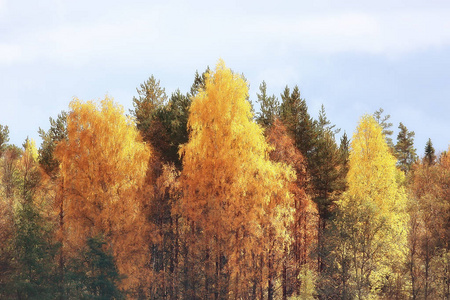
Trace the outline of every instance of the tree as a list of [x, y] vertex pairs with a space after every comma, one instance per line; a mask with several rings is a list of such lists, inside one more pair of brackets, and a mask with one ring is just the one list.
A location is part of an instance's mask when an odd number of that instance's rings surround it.
[[343, 162], [342, 155], [335, 140], [335, 134], [339, 132], [339, 129], [334, 129], [336, 125], [331, 125], [331, 122], [327, 119], [324, 107], [322, 104], [318, 120], [315, 124], [314, 128], [315, 134], [315, 141], [313, 149], [310, 153], [308, 162], [309, 168], [309, 172], [314, 190], [313, 198], [317, 205], [319, 214], [318, 225], [318, 243], [317, 247], [318, 257], [318, 269], [320, 273], [325, 269], [324, 260], [325, 255], [326, 257], [324, 236], [327, 225], [327, 221], [331, 218], [331, 208], [334, 202], [337, 198], [345, 189], [345, 173], [342, 169]]
[[349, 290], [354, 290], [356, 298], [360, 299], [379, 294], [384, 294], [389, 297], [395, 297], [391, 294], [396, 292], [398, 296], [401, 291], [392, 291], [394, 283], [402, 279], [402, 266], [406, 259], [406, 228], [408, 220], [406, 209], [406, 195], [398, 180], [400, 175], [395, 166], [395, 160], [391, 153], [382, 133], [382, 129], [372, 117], [366, 115], [362, 117], [352, 140], [349, 164], [349, 171], [347, 175], [348, 189], [338, 202], [339, 211], [335, 222], [340, 240], [334, 253], [335, 257], [339, 258], [336, 262], [338, 272], [342, 273], [341, 282], [341, 287], [346, 286], [347, 291], [341, 291], [348, 296]]
[[[131, 114], [136, 118], [137, 128], [141, 133], [145, 141], [151, 143], [155, 152], [155, 162], [166, 163], [173, 163], [179, 168], [181, 168], [181, 161], [178, 154], [179, 146], [187, 142], [188, 138], [187, 126], [188, 114], [191, 102], [191, 98], [196, 89], [200, 89], [204, 84], [205, 73], [201, 76], [196, 72], [194, 83], [191, 89], [191, 94], [184, 95], [178, 90], [172, 94], [168, 101], [164, 89], [160, 87], [160, 83], [152, 76], [143, 84], [141, 84], [141, 89], [137, 89], [140, 98], [133, 97], [133, 102], [134, 110], [131, 110]], [[162, 165], [156, 164], [156, 168], [160, 170]]]
[[59, 163], [55, 158], [54, 154], [57, 143], [67, 138], [67, 113], [63, 111], [59, 115], [55, 121], [53, 118], [49, 118], [50, 124], [50, 128], [47, 132], [40, 128], [39, 129], [39, 134], [42, 140], [41, 146], [38, 152], [39, 154], [39, 162], [41, 166], [49, 176], [56, 176], [58, 171]]
[[55, 157], [55, 151], [57, 144], [63, 140], [67, 140], [67, 113], [63, 111], [58, 115], [56, 120], [52, 118], [49, 119], [50, 123], [50, 127], [48, 131], [39, 128], [39, 134], [42, 140], [42, 144], [38, 152], [38, 161], [47, 178], [46, 183], [48, 189], [53, 191], [53, 207], [58, 216], [58, 222], [57, 239], [60, 245], [58, 253], [59, 259], [59, 277], [58, 281], [59, 291], [59, 296], [61, 299], [65, 298], [65, 260], [63, 231], [64, 225], [64, 218], [65, 214], [64, 209], [64, 190], [63, 181], [60, 175], [60, 171], [59, 167], [60, 163]]
[[[15, 177], [17, 166], [17, 160], [21, 155], [21, 150], [13, 146], [6, 146], [4, 142], [0, 147], [4, 150], [0, 150], [0, 242], [0, 298], [8, 298], [11, 292], [11, 282], [14, 269], [13, 263], [14, 253], [13, 249], [14, 225], [14, 191], [16, 186], [15, 181]], [[4, 140], [8, 140], [7, 130], [0, 125], [0, 138]]]
[[430, 137], [426, 144], [425, 149], [425, 153], [424, 160], [430, 165], [434, 164], [436, 159], [435, 150], [432, 143]]
[[445, 299], [449, 294], [450, 286], [449, 279], [450, 277], [448, 255], [450, 251], [450, 195], [448, 187], [450, 183], [450, 159], [448, 154], [442, 154], [439, 160], [430, 159], [434, 151], [429, 151], [429, 159], [425, 156], [423, 160], [416, 163], [412, 168], [410, 186], [412, 197], [416, 204], [415, 216], [417, 225], [416, 236], [411, 236], [410, 239], [415, 242], [415, 253], [414, 260], [411, 259], [411, 263], [414, 263], [414, 275], [416, 275], [415, 289], [414, 291], [418, 298], [422, 297], [425, 299]]
[[169, 139], [168, 134], [161, 121], [163, 110], [167, 103], [167, 96], [165, 92], [165, 89], [160, 86], [160, 80], [157, 81], [153, 75], [138, 88], [136, 89], [139, 97], [133, 97], [133, 105], [134, 109], [130, 111], [136, 122], [136, 126], [145, 141], [151, 144], [156, 151], [161, 155], [167, 151], [169, 147]]
[[340, 140], [340, 143], [339, 150], [341, 154], [342, 170], [341, 168], [342, 174], [343, 172], [342, 177], [345, 178], [348, 172], [349, 157], [350, 149], [350, 141], [345, 131]]
[[269, 298], [273, 297], [274, 287], [273, 256], [276, 252], [283, 251], [288, 239], [286, 228], [290, 222], [290, 198], [286, 184], [294, 177], [291, 168], [279, 163], [274, 163], [268, 160], [267, 155], [269, 149], [261, 128], [252, 121], [251, 107], [247, 100], [248, 90], [247, 84], [241, 76], [233, 74], [221, 60], [217, 65], [216, 70], [207, 76], [205, 86], [193, 99], [188, 123], [190, 130], [190, 140], [181, 149], [183, 160], [182, 184], [184, 192], [181, 202], [181, 210], [190, 234], [186, 259], [188, 284], [186, 293], [187, 297], [220, 298], [228, 296], [237, 298], [250, 296], [252, 278], [256, 276], [250, 265], [252, 257], [257, 256], [267, 260], [268, 275], [261, 284], [267, 282]]
[[259, 87], [260, 92], [257, 96], [258, 100], [257, 101], [260, 105], [260, 113], [257, 114], [257, 121], [264, 129], [272, 125], [275, 119], [279, 115], [280, 105], [277, 99], [274, 95], [270, 96], [267, 95], [267, 86], [264, 80]]
[[389, 129], [394, 125], [389, 121], [389, 120], [391, 116], [389, 114], [384, 116], [383, 117], [384, 109], [380, 108], [380, 109], [374, 112], [373, 116], [377, 122], [382, 128], [382, 134], [384, 135], [386, 142], [390, 148], [391, 149], [395, 148], [391, 137], [393, 133], [393, 131]]
[[[178, 156], [179, 147], [188, 141], [188, 130], [187, 121], [188, 123], [189, 110], [191, 103], [191, 99], [188, 95], [184, 95], [178, 90], [172, 94], [166, 106], [160, 108], [157, 114], [157, 118], [162, 126], [162, 131], [166, 136], [167, 140], [167, 144], [165, 152], [162, 155], [163, 162], [168, 163], [174, 163], [180, 170], [182, 166], [180, 157]], [[155, 137], [156, 141], [161, 138], [161, 131], [159, 136]]]
[[192, 98], [196, 96], [199, 91], [205, 88], [206, 79], [208, 74], [210, 73], [210, 69], [209, 66], [208, 66], [205, 71], [200, 75], [197, 70], [194, 77], [194, 81], [191, 87], [190, 91], [188, 95], [188, 98]]
[[123, 288], [136, 288], [141, 278], [147, 277], [146, 268], [142, 268], [148, 258], [145, 240], [149, 238], [143, 212], [144, 201], [150, 200], [140, 198], [137, 194], [143, 185], [150, 156], [149, 146], [145, 144], [130, 118], [125, 117], [123, 109], [108, 98], [104, 98], [99, 105], [91, 101], [84, 103], [76, 99], [69, 104], [71, 109], [67, 118], [67, 139], [59, 142], [56, 148], [55, 157], [61, 164], [61, 174], [64, 185], [64, 196], [63, 207], [65, 220], [63, 229], [66, 247], [74, 253], [80, 252], [86, 239], [104, 234], [108, 246], [113, 252], [120, 272], [128, 277], [122, 283]]
[[395, 153], [398, 161], [398, 165], [403, 172], [407, 173], [410, 169], [412, 165], [417, 159], [416, 150], [414, 147], [414, 138], [415, 134], [413, 131], [411, 132], [400, 122], [399, 127], [400, 130], [397, 137], [397, 142], [395, 146]]
[[1, 156], [6, 147], [8, 142], [9, 142], [9, 130], [8, 126], [4, 126], [0, 124], [0, 156]]
[[13, 280], [14, 294], [19, 298], [36, 299], [49, 298], [53, 292], [53, 260], [56, 250], [56, 246], [52, 242], [51, 236], [52, 232], [48, 221], [44, 217], [43, 210], [46, 204], [39, 190], [41, 178], [41, 175], [37, 161], [37, 150], [33, 141], [27, 139], [24, 145], [24, 152], [18, 163], [17, 185], [17, 201], [14, 221], [15, 225], [15, 229], [13, 241], [14, 257], [13, 256], [14, 268]]
[[303, 156], [307, 158], [308, 164], [307, 168], [310, 168], [309, 164], [312, 152], [313, 151], [316, 139], [315, 124], [314, 120], [310, 117], [306, 103], [306, 101], [300, 97], [300, 91], [297, 85], [295, 86], [291, 94], [287, 85], [281, 97], [282, 101], [280, 107], [280, 118], [294, 138], [296, 147], [300, 150]]
[[71, 288], [68, 294], [69, 298], [96, 299], [100, 300], [113, 299], [125, 299], [124, 293], [119, 290], [119, 284], [122, 279], [116, 265], [113, 254], [110, 250], [105, 250], [106, 242], [102, 236], [96, 236], [87, 239], [85, 247], [79, 256], [72, 258], [69, 267], [68, 277]]
[[281, 162], [291, 166], [296, 171], [296, 180], [289, 185], [289, 190], [293, 196], [294, 202], [293, 222], [288, 229], [292, 239], [290, 245], [285, 250], [282, 260], [282, 277], [283, 299], [294, 294], [301, 296], [302, 292], [307, 291], [311, 291], [311, 289], [306, 287], [309, 279], [313, 277], [313, 265], [310, 257], [313, 251], [313, 247], [317, 242], [317, 225], [318, 213], [317, 206], [306, 192], [309, 177], [306, 171], [306, 160], [296, 147], [286, 128], [277, 117], [266, 132], [267, 139], [269, 143], [273, 148], [268, 155], [273, 162]]

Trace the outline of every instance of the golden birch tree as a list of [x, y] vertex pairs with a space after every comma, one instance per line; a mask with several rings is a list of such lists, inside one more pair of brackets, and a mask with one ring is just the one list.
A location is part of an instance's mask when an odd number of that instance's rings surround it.
[[60, 162], [60, 166], [64, 189], [63, 209], [65, 216], [63, 231], [65, 239], [65, 247], [79, 251], [84, 247], [86, 239], [104, 235], [108, 246], [113, 252], [119, 268], [119, 272], [127, 276], [123, 284], [124, 288], [136, 287], [139, 281], [146, 282], [149, 278], [144, 269], [147, 252], [145, 240], [147, 236], [145, 219], [142, 210], [143, 204], [137, 194], [143, 184], [150, 155], [149, 146], [143, 143], [132, 119], [125, 117], [123, 108], [107, 97], [98, 104], [92, 101], [84, 102], [76, 99], [71, 102], [70, 111], [67, 117], [67, 137], [58, 144], [56, 150], [56, 159]]
[[352, 140], [349, 161], [349, 171], [347, 176], [348, 190], [338, 202], [339, 214], [336, 223], [340, 231], [337, 236], [344, 240], [339, 243], [340, 247], [336, 248], [337, 256], [341, 258], [340, 268], [346, 267], [346, 290], [341, 294], [347, 298], [351, 297], [350, 289], [354, 291], [354, 296], [358, 299], [370, 298], [382, 293], [392, 293], [391, 288], [394, 282], [401, 280], [402, 272], [401, 268], [406, 259], [408, 216], [406, 210], [406, 195], [400, 184], [402, 174], [396, 167], [396, 160], [392, 155], [382, 133], [382, 129], [372, 117], [367, 115], [362, 117]]
[[199, 90], [192, 102], [188, 124], [190, 130], [190, 141], [181, 148], [183, 163], [182, 182], [184, 193], [181, 203], [181, 209], [191, 236], [187, 261], [190, 282], [187, 293], [187, 297], [220, 298], [228, 297], [237, 298], [249, 298], [252, 289], [250, 279], [254, 277], [251, 258], [264, 252], [263, 241], [277, 240], [278, 249], [270, 249], [269, 257], [275, 251], [284, 251], [284, 245], [289, 240], [287, 229], [292, 217], [288, 184], [294, 177], [292, 169], [281, 163], [270, 162], [268, 155], [269, 146], [265, 140], [262, 128], [252, 120], [251, 105], [246, 99], [248, 95], [248, 89], [246, 81], [226, 67], [223, 61], [219, 61], [214, 72], [207, 74], [204, 89]]

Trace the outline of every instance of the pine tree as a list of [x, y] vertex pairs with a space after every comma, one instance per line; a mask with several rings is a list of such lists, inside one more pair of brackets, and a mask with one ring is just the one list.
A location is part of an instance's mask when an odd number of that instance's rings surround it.
[[130, 111], [131, 115], [135, 118], [136, 126], [145, 141], [151, 144], [155, 150], [160, 155], [164, 155], [168, 150], [170, 146], [170, 143], [167, 130], [162, 123], [162, 119], [164, 118], [164, 109], [167, 104], [167, 96], [165, 92], [165, 89], [160, 86], [160, 81], [158, 80], [152, 75], [149, 79], [140, 85], [140, 88], [137, 88], [138, 97], [133, 97], [133, 105], [134, 109]]
[[50, 117], [50, 128], [47, 132], [40, 128], [38, 132], [42, 140], [41, 146], [39, 150], [39, 162], [41, 166], [49, 176], [56, 176], [57, 170], [58, 172], [59, 162], [54, 158], [54, 153], [57, 143], [67, 138], [67, 126], [66, 122], [67, 118], [67, 113], [63, 110], [58, 116], [56, 120]]
[[71, 259], [69, 263], [67, 275], [68, 279], [69, 287], [67, 294], [68, 298], [94, 299], [98, 300], [115, 299], [125, 299], [124, 293], [119, 289], [120, 283], [123, 278], [119, 273], [113, 254], [110, 250], [107, 250], [107, 243], [102, 235], [87, 238], [86, 245], [78, 256]]
[[339, 148], [341, 155], [342, 166], [344, 175], [342, 176], [345, 178], [348, 171], [349, 156], [350, 150], [350, 140], [349, 140], [347, 135], [345, 131], [340, 140], [340, 144]]
[[345, 189], [345, 175], [342, 171], [342, 160], [341, 153], [335, 141], [335, 133], [340, 131], [327, 119], [324, 107], [322, 104], [318, 120], [315, 124], [315, 134], [316, 138], [314, 147], [310, 155], [308, 162], [309, 168], [309, 172], [314, 189], [314, 200], [317, 204], [319, 214], [318, 227], [318, 269], [321, 273], [324, 269], [324, 259], [327, 254], [325, 250], [325, 241], [324, 237], [327, 223], [331, 216], [331, 208], [334, 201]]
[[260, 105], [260, 111], [257, 115], [256, 121], [264, 128], [270, 127], [273, 123], [275, 119], [279, 114], [280, 107], [279, 103], [277, 99], [274, 95], [270, 96], [267, 95], [267, 86], [264, 80], [259, 87], [260, 93], [256, 95], [258, 99], [257, 101]]
[[19, 299], [23, 298], [32, 299], [43, 299], [50, 298], [53, 293], [53, 258], [56, 251], [56, 247], [51, 240], [51, 231], [48, 222], [43, 216], [42, 208], [38, 204], [39, 202], [44, 203], [43, 199], [37, 199], [41, 196], [38, 192], [41, 179], [41, 175], [37, 161], [37, 149], [35, 148], [34, 141], [27, 139], [24, 145], [24, 152], [19, 161], [17, 179], [17, 202], [15, 214], [15, 231], [13, 244], [14, 252], [14, 258], [13, 258], [15, 270], [13, 277], [13, 282], [15, 293]]
[[373, 115], [373, 116], [377, 122], [382, 128], [382, 134], [384, 135], [386, 142], [390, 148], [390, 149], [394, 149], [394, 145], [391, 136], [393, 135], [393, 131], [389, 129], [394, 125], [389, 121], [389, 120], [391, 116], [389, 114], [384, 116], [382, 116], [384, 112], [384, 111], [381, 107], [380, 109], [376, 111]]
[[48, 178], [47, 187], [54, 191], [54, 195], [53, 206], [54, 210], [58, 215], [58, 222], [57, 239], [60, 246], [58, 250], [59, 280], [58, 278], [59, 294], [60, 299], [65, 298], [65, 254], [64, 252], [65, 248], [63, 234], [65, 212], [64, 211], [64, 197], [63, 193], [64, 189], [59, 167], [60, 163], [55, 156], [55, 150], [58, 143], [67, 139], [67, 113], [63, 111], [58, 115], [56, 120], [50, 117], [50, 128], [46, 131], [40, 128], [38, 132], [42, 140], [42, 144], [38, 152], [38, 160], [40, 166]]
[[397, 142], [395, 146], [395, 153], [398, 161], [397, 164], [403, 172], [407, 173], [411, 168], [412, 164], [417, 160], [416, 150], [414, 147], [414, 139], [415, 133], [410, 131], [400, 122], [399, 127], [400, 130], [397, 137]]
[[8, 126], [4, 126], [0, 124], [0, 157], [5, 150], [7, 145], [7, 144], [9, 141], [9, 130]]
[[188, 93], [188, 97], [191, 98], [195, 97], [199, 91], [205, 88], [206, 79], [208, 74], [210, 73], [210, 70], [209, 65], [204, 72], [200, 75], [197, 70], [194, 77], [194, 81], [190, 89], [190, 92]]
[[425, 149], [425, 153], [424, 160], [430, 165], [434, 164], [436, 159], [435, 150], [432, 143], [430, 137], [426, 144]]
[[308, 113], [308, 109], [305, 100], [300, 97], [300, 91], [297, 85], [295, 86], [291, 94], [287, 85], [281, 97], [282, 101], [280, 107], [280, 118], [294, 138], [296, 146], [307, 159], [309, 169], [309, 164], [311, 156], [316, 140], [315, 123]]

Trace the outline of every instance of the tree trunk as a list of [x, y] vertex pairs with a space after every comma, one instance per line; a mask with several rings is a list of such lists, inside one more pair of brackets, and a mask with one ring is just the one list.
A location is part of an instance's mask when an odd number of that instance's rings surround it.
[[283, 265], [282, 284], [282, 298], [283, 300], [287, 300], [287, 265], [288, 253], [287, 248], [285, 245], [284, 254]]
[[274, 263], [274, 256], [271, 249], [269, 249], [268, 258], [268, 300], [273, 300], [274, 294], [274, 269], [273, 271]]

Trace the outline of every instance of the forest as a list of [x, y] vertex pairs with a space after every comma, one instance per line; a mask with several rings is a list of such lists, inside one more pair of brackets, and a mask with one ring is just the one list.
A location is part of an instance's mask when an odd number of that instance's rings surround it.
[[435, 150], [431, 140], [418, 151], [414, 147], [414, 133], [400, 122], [398, 136], [394, 137], [388, 114], [381, 109], [361, 117], [351, 137], [344, 133], [338, 139], [339, 130], [327, 117], [323, 105], [317, 117], [311, 116], [298, 87], [286, 87], [279, 97], [268, 95], [266, 83], [262, 81], [257, 96], [258, 112], [249, 100], [248, 83], [243, 75], [232, 72], [221, 59], [213, 70], [195, 74], [191, 89], [185, 94], [178, 90], [169, 96], [153, 75], [138, 87], [129, 112], [109, 97], [96, 101], [71, 100], [68, 110], [50, 119], [49, 129], [38, 129], [42, 142], [39, 149], [31, 138], [20, 147], [9, 143], [8, 124], [0, 124], [0, 299], [365, 299], [450, 299], [450, 149]]

